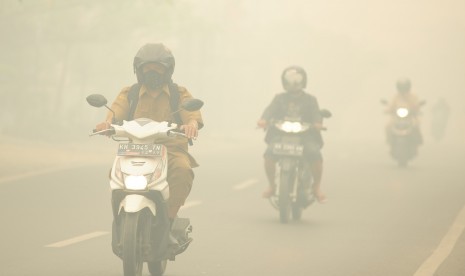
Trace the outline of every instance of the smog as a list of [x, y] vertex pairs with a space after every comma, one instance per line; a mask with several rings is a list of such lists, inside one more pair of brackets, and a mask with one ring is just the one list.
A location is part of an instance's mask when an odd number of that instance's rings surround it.
[[[121, 259], [112, 252], [113, 217], [108, 176], [119, 144], [104, 136], [89, 136], [98, 124], [106, 120], [109, 110], [90, 106], [85, 97], [101, 93], [112, 104], [122, 90], [138, 82], [133, 62], [140, 48], [148, 43], [163, 43], [176, 59], [172, 80], [204, 103], [200, 111], [205, 125], [188, 150], [201, 166], [194, 168], [194, 185], [178, 216], [189, 218], [193, 226], [193, 243], [175, 262], [169, 261], [165, 275], [416, 275], [462, 275], [464, 270], [465, 176], [462, 167], [465, 161], [465, 2], [457, 0], [431, 1], [255, 0], [135, 0], [131, 1], [89, 0], [0, 0], [0, 94], [0, 139], [1, 155], [0, 194], [2, 225], [0, 241], [9, 249], [1, 254], [0, 275], [124, 275]], [[321, 187], [328, 200], [324, 203], [316, 201], [304, 209], [300, 219], [282, 223], [276, 202], [261, 197], [269, 183], [264, 168], [265, 132], [256, 125], [277, 94], [286, 93], [282, 78], [284, 68], [299, 65], [306, 73], [306, 92], [316, 97], [319, 107], [331, 111], [332, 117], [323, 119], [322, 146], [323, 173]], [[411, 82], [411, 90], [424, 104], [419, 108], [418, 124], [423, 141], [407, 164], [400, 165], [385, 133], [393, 117], [382, 102], [391, 102], [397, 93], [396, 82], [406, 78]]]

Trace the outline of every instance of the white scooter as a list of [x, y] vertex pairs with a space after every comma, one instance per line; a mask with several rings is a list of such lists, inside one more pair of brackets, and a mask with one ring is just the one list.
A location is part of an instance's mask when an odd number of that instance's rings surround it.
[[[142, 276], [143, 263], [147, 261], [149, 272], [154, 276], [164, 275], [168, 260], [174, 260], [175, 256], [185, 251], [193, 239], [188, 236], [193, 229], [188, 218], [175, 218], [172, 224], [168, 218], [167, 203], [169, 196], [169, 188], [167, 180], [168, 160], [167, 148], [163, 145], [163, 141], [186, 136], [179, 131], [177, 124], [166, 122], [158, 122], [145, 118], [140, 118], [130, 121], [124, 121], [120, 124], [113, 122], [110, 129], [92, 133], [91, 136], [99, 134], [111, 135], [114, 140], [119, 142], [117, 154], [110, 174], [111, 202], [114, 216], [112, 228], [112, 247], [114, 254], [121, 258], [123, 262], [124, 276]], [[95, 94], [86, 98], [89, 104], [95, 107], [100, 107], [104, 106], [111, 111], [104, 96]], [[192, 99], [181, 104], [182, 109], [190, 111], [199, 110], [203, 104], [202, 100]]]

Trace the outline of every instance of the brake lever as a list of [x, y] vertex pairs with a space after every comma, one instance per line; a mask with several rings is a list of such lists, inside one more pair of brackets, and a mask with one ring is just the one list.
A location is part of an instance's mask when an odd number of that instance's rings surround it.
[[106, 129], [104, 130], [98, 131], [95, 129], [94, 128], [91, 134], [89, 134], [90, 138], [92, 136], [99, 135], [103, 135], [103, 133], [110, 132], [109, 135], [111, 135], [115, 134], [115, 130], [111, 128], [110, 129]]
[[[177, 131], [173, 130], [172, 130], [168, 132], [168, 135], [180, 136], [185, 137], [187, 136], [182, 132]], [[193, 146], [193, 139], [189, 138], [188, 140], [188, 144], [191, 146]]]

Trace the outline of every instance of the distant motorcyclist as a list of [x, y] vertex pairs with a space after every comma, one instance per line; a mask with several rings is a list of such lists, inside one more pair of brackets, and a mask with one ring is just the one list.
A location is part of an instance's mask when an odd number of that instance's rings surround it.
[[444, 137], [446, 130], [447, 123], [449, 118], [450, 110], [450, 106], [444, 98], [440, 98], [432, 107], [431, 112], [431, 132], [433, 137], [436, 141], [440, 141]]
[[418, 98], [415, 94], [411, 92], [411, 83], [410, 79], [406, 78], [401, 78], [396, 82], [397, 94], [393, 98], [388, 107], [386, 112], [392, 115], [386, 129], [387, 140], [390, 144], [393, 138], [392, 134], [389, 130], [391, 125], [395, 122], [396, 117], [395, 116], [397, 108], [405, 108], [409, 110], [409, 114], [415, 121], [415, 134], [414, 136], [418, 146], [423, 143], [423, 138], [420, 129], [419, 120], [420, 108], [422, 104], [418, 99]]
[[[162, 44], [147, 44], [140, 48], [135, 57], [133, 64], [138, 83], [132, 86], [122, 89], [110, 108], [115, 112], [115, 119], [110, 111], [107, 116], [106, 121], [96, 126], [97, 131], [108, 129], [113, 119], [117, 121], [128, 120], [136, 118], [148, 118], [158, 122], [165, 121], [177, 123], [185, 133], [187, 138], [196, 138], [199, 130], [203, 125], [202, 117], [199, 111], [190, 112], [185, 110], [173, 113], [178, 110], [179, 103], [193, 97], [184, 87], [178, 87], [172, 80], [175, 64], [175, 60], [170, 50]], [[178, 211], [185, 201], [190, 192], [193, 183], [194, 175], [192, 168], [198, 165], [188, 151], [188, 139], [179, 138], [175, 140], [170, 139], [164, 144], [168, 149], [168, 174], [167, 178], [170, 191], [168, 206], [168, 216], [173, 220], [176, 216]]]
[[323, 166], [323, 160], [320, 150], [324, 144], [320, 132], [322, 125], [322, 117], [320, 113], [320, 109], [316, 98], [304, 91], [307, 81], [307, 75], [303, 68], [296, 66], [291, 66], [284, 70], [281, 77], [282, 82], [285, 92], [276, 95], [270, 104], [263, 113], [260, 120], [257, 122], [257, 126], [267, 130], [265, 141], [269, 145], [264, 155], [264, 160], [265, 170], [269, 183], [269, 187], [263, 192], [263, 197], [268, 198], [272, 196], [275, 192], [276, 187], [275, 178], [275, 169], [277, 160], [273, 154], [271, 144], [280, 133], [273, 128], [269, 127], [271, 122], [275, 120], [282, 120], [286, 118], [298, 118], [303, 122], [311, 124], [314, 128], [306, 133], [304, 151], [305, 156], [309, 163], [313, 176], [313, 192], [317, 200], [321, 203], [326, 200], [326, 196], [321, 190], [321, 181]]

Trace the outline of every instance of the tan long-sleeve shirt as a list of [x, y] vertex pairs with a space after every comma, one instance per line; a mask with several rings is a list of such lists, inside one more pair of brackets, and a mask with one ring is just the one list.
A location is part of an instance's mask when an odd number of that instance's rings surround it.
[[[134, 113], [134, 118], [148, 118], [159, 122], [163, 121], [176, 122], [172, 114], [175, 110], [171, 110], [170, 101], [170, 92], [167, 85], [155, 93], [150, 93], [144, 85], [142, 85], [139, 92], [139, 98], [137, 106]], [[128, 96], [131, 87], [125, 87], [119, 94], [111, 106], [111, 108], [115, 113], [115, 119], [118, 121], [127, 120], [130, 110]], [[187, 153], [187, 139], [180, 137], [176, 139], [168, 139], [164, 143], [169, 149], [171, 153], [180, 156], [176, 153], [184, 152]], [[200, 111], [196, 111], [192, 112], [184, 110], [178, 111], [184, 125], [193, 120], [197, 122], [199, 129], [203, 126], [203, 120]], [[178, 87], [180, 98], [179, 103], [182, 103], [184, 100], [193, 98], [186, 88], [182, 87]], [[111, 122], [113, 115], [110, 111], [107, 116], [107, 121]], [[195, 163], [191, 156], [191, 162]]]

